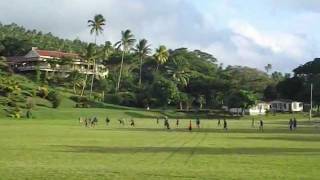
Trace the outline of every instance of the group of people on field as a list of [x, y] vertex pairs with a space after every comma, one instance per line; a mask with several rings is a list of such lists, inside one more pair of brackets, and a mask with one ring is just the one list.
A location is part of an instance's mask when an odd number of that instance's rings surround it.
[[[92, 127], [94, 128], [98, 123], [98, 118], [96, 117], [89, 118], [87, 117], [80, 117], [79, 119], [79, 123], [84, 125], [86, 127]], [[124, 118], [119, 118], [121, 119], [118, 119], [119, 124], [123, 126], [127, 123], [128, 124], [132, 127], [135, 127], [135, 122], [133, 118], [131, 118], [128, 122], [128, 120]], [[161, 118], [162, 120], [163, 118], [164, 126], [165, 128], [169, 130], [171, 129], [169, 120], [167, 116], [165, 116], [162, 118], [157, 117], [156, 119], [156, 123], [159, 124]], [[289, 121], [289, 130], [292, 131], [297, 129], [297, 119], [292, 117]], [[227, 131], [228, 129], [228, 123], [226, 119], [224, 117], [223, 121], [223, 123], [221, 119], [218, 119], [217, 124], [218, 128], [219, 127], [223, 126], [223, 130]], [[261, 118], [258, 123], [259, 125], [259, 131], [264, 131], [264, 122]], [[200, 130], [200, 123], [201, 125], [200, 119], [198, 116], [195, 120], [196, 127]], [[177, 118], [175, 124], [177, 129], [179, 127], [180, 123], [180, 119]], [[189, 121], [188, 130], [192, 132], [192, 122], [191, 120]], [[107, 116], [105, 120], [106, 126], [108, 126], [111, 121]], [[251, 124], [252, 128], [255, 128], [255, 120], [256, 119], [252, 118], [252, 122]]]
[[[91, 118], [85, 117], [79, 117], [79, 123], [85, 126], [86, 127], [95, 127], [98, 123], [98, 118], [96, 117]], [[123, 118], [119, 118], [121, 119], [118, 119], [119, 124], [124, 126], [126, 121], [127, 120]], [[111, 121], [109, 117], [106, 117], [105, 122], [106, 126], [110, 126], [109, 125]], [[135, 127], [135, 122], [133, 118], [131, 118], [129, 122], [130, 124], [130, 126]]]
[[96, 117], [89, 118], [87, 117], [80, 117], [79, 119], [79, 123], [84, 125], [86, 127], [92, 127], [94, 128], [98, 123], [98, 118]]

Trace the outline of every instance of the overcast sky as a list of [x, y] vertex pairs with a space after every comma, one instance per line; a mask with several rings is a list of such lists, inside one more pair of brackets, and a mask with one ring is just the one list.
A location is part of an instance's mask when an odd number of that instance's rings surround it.
[[52, 33], [60, 37], [73, 39], [78, 38], [85, 41], [93, 41], [93, 37], [89, 33], [86, 21], [98, 13], [103, 14], [108, 21], [103, 35], [99, 39], [100, 44], [107, 40], [116, 41], [120, 38], [120, 30], [131, 29], [135, 35], [137, 39], [146, 38], [152, 43], [153, 47], [163, 44], [170, 48], [187, 47], [191, 49], [200, 49], [213, 54], [223, 65], [244, 65], [261, 69], [270, 62], [276, 70], [288, 72], [295, 67], [320, 55], [320, 0], [314, 0], [160, 0], [80, 0], [0, 0], [0, 20], [3, 24], [14, 22], [31, 29], [36, 29]]

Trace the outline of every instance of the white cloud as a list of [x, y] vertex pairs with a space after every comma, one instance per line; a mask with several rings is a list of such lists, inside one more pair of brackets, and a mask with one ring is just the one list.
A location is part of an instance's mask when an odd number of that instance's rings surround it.
[[[73, 39], [78, 37], [86, 41], [92, 41], [93, 37], [89, 33], [86, 21], [97, 13], [103, 14], [108, 19], [104, 34], [98, 39], [101, 43], [107, 40], [116, 41], [120, 38], [120, 30], [131, 29], [135, 35], [137, 39], [146, 38], [151, 42], [154, 48], [160, 44], [166, 45], [170, 48], [186, 47], [205, 50], [217, 57], [223, 64], [234, 64], [251, 66], [263, 69], [264, 64], [271, 63], [279, 70], [288, 71], [294, 67], [316, 56], [320, 49], [315, 46], [320, 40], [313, 40], [317, 30], [311, 31], [309, 29], [317, 29], [318, 25], [319, 14], [314, 11], [306, 12], [307, 7], [311, 7], [310, 2], [306, 2], [304, 12], [298, 14], [294, 11], [290, 14], [295, 21], [290, 22], [290, 30], [280, 30], [276, 27], [267, 30], [262, 28], [254, 22], [243, 18], [237, 8], [241, 8], [233, 0], [203, 1], [196, 6], [193, 0], [164, 0], [160, 1], [146, 0], [93, 0], [89, 1], [77, 0], [30, 0], [26, 2], [19, 0], [10, 0], [10, 4], [4, 0], [0, 4], [0, 16], [3, 23], [15, 22], [31, 29], [37, 29], [63, 37]], [[293, 1], [294, 6], [286, 0], [277, 3], [288, 10], [299, 7], [301, 1]], [[234, 18], [239, 18], [239, 21], [230, 21]], [[267, 20], [261, 23], [268, 23]], [[274, 17], [273, 21], [278, 21]], [[311, 0], [315, 3], [320, 2]]]
[[277, 54], [283, 54], [294, 59], [303, 58], [305, 51], [307, 43], [306, 43], [304, 38], [289, 33], [277, 32], [266, 32], [260, 31], [251, 25], [245, 22], [242, 22], [236, 21], [230, 24], [231, 29], [234, 33], [239, 35], [248, 39], [262, 48], [264, 48], [269, 49], [272, 53]]

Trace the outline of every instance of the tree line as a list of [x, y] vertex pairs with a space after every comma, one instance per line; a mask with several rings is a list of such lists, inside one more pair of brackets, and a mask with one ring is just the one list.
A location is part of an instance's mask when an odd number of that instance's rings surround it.
[[[200, 108], [219, 108], [224, 105], [247, 108], [253, 105], [259, 100], [271, 100], [277, 98], [304, 99], [303, 95], [289, 94], [296, 91], [286, 92], [286, 88], [293, 86], [297, 89], [295, 77], [301, 80], [306, 76], [299, 73], [294, 73], [294, 77], [280, 72], [271, 72], [272, 64], [267, 64], [264, 71], [253, 68], [240, 66], [223, 66], [212, 54], [198, 50], [191, 50], [187, 48], [169, 49], [164, 45], [153, 48], [148, 40], [144, 38], [137, 40], [132, 31], [128, 29], [121, 32], [121, 39], [117, 42], [107, 41], [103, 44], [97, 44], [97, 39], [107, 25], [107, 20], [100, 14], [94, 16], [92, 20], [87, 21], [90, 33], [94, 36], [94, 43], [88, 43], [77, 40], [69, 40], [58, 38], [49, 33], [33, 30], [29, 30], [15, 24], [5, 25], [0, 24], [0, 56], [7, 56], [24, 55], [34, 46], [44, 49], [79, 53], [84, 60], [94, 65], [101, 64], [105, 65], [109, 71], [109, 75], [105, 78], [92, 75], [84, 75], [74, 71], [67, 78], [42, 74], [37, 77], [39, 83], [54, 87], [59, 86], [71, 88], [75, 101], [83, 101], [87, 98], [126, 106], [145, 107], [162, 107], [173, 106], [181, 109]], [[48, 63], [69, 63], [65, 58], [62, 62], [53, 61]]]

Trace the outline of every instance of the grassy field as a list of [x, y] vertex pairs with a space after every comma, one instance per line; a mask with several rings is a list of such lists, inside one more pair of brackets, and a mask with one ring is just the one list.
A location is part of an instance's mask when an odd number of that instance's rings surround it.
[[[320, 174], [320, 136], [317, 121], [302, 120], [304, 116], [298, 115], [299, 129], [295, 132], [289, 132], [287, 125], [290, 115], [262, 117], [265, 121], [265, 132], [258, 132], [257, 127], [251, 128], [251, 119], [229, 120], [229, 132], [224, 132], [217, 124], [216, 119], [207, 119], [201, 121], [202, 128], [189, 133], [186, 129], [188, 125], [189, 119], [182, 120], [179, 128], [174, 127], [175, 119], [171, 120], [172, 130], [165, 130], [162, 122], [156, 123], [155, 116], [159, 116], [161, 112], [147, 112], [140, 110], [113, 106], [108, 109], [85, 109], [63, 108], [56, 110], [40, 106], [35, 112], [36, 119], [30, 120], [13, 120], [2, 117], [0, 121], [0, 179], [149, 179], [287, 179], [318, 179]], [[87, 128], [80, 126], [77, 120], [78, 116], [98, 116], [100, 121], [97, 128]], [[132, 128], [127, 125], [121, 127], [116, 120], [121, 117], [134, 117], [136, 121], [136, 127]], [[110, 126], [106, 127], [103, 120], [106, 115], [112, 117]]]

